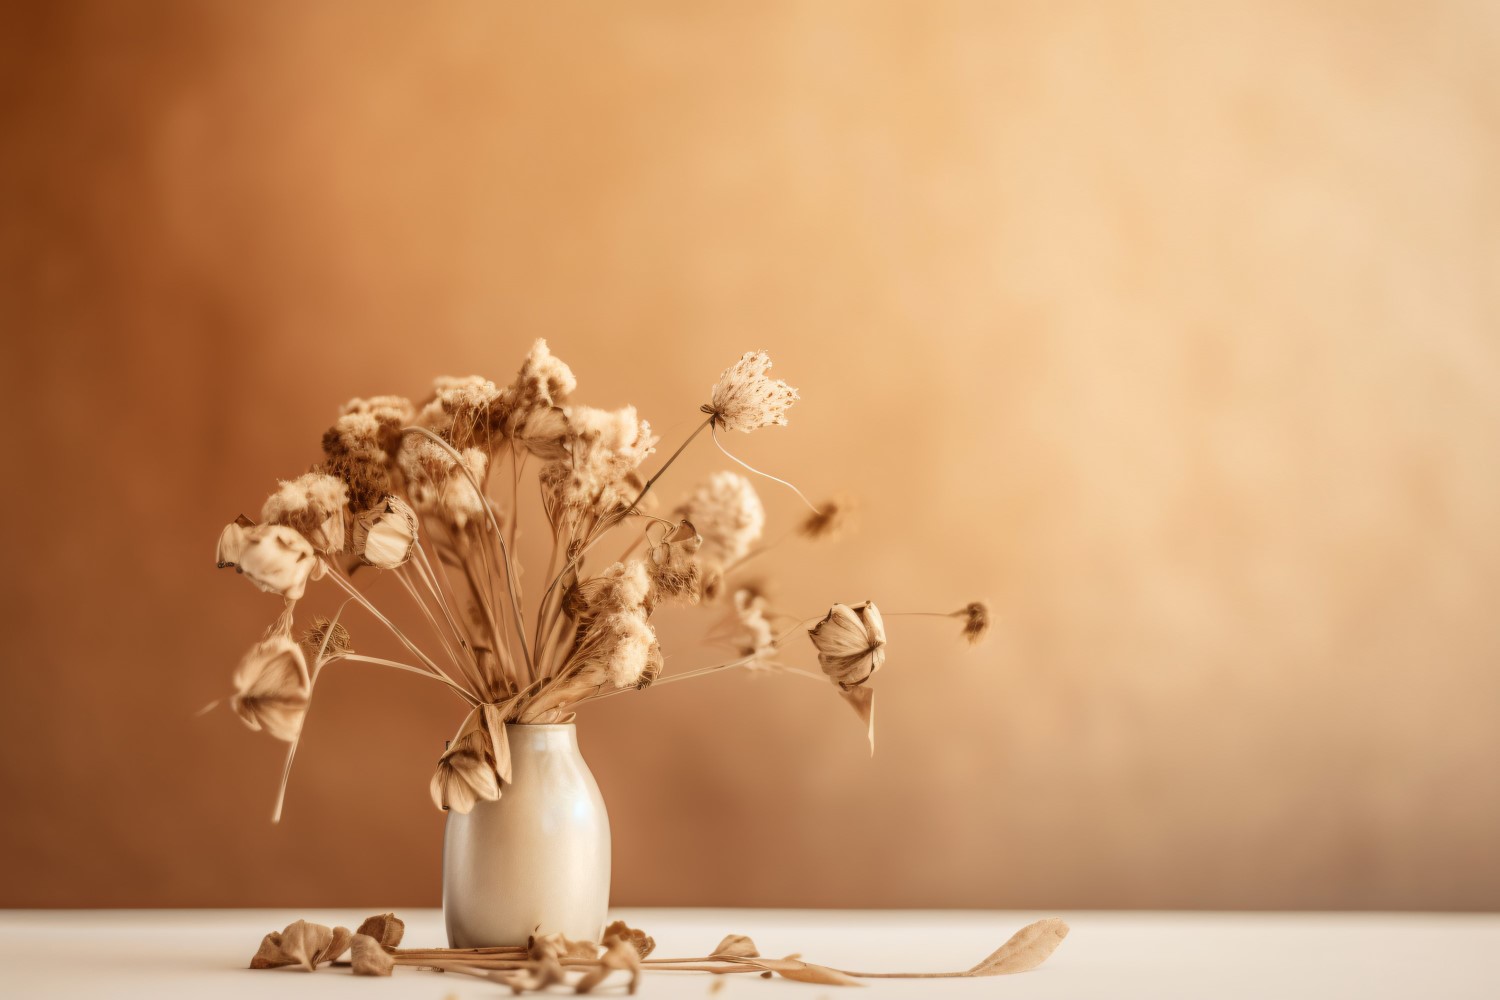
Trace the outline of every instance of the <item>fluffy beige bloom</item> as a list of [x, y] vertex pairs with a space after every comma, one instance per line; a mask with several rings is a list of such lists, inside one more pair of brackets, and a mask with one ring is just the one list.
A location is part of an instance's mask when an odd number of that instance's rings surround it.
[[416, 413], [415, 424], [445, 435], [459, 449], [489, 443], [485, 440], [491, 417], [490, 409], [501, 398], [502, 392], [492, 381], [476, 375], [461, 377], [441, 376], [433, 380], [433, 397]]
[[382, 426], [392, 426], [399, 428], [411, 423], [415, 415], [415, 408], [411, 401], [404, 397], [392, 395], [382, 395], [372, 397], [351, 399], [340, 408], [340, 415], [363, 414], [371, 416]]
[[829, 613], [808, 632], [823, 670], [840, 688], [849, 689], [865, 683], [881, 666], [885, 659], [886, 637], [882, 619], [875, 605], [869, 601], [853, 607], [834, 604]]
[[348, 490], [346, 485], [339, 477], [312, 471], [292, 480], [281, 482], [278, 489], [267, 498], [262, 509], [262, 521], [288, 526], [302, 533], [319, 552], [336, 553], [344, 548]]
[[552, 354], [545, 339], [536, 339], [529, 351], [514, 381], [508, 389], [509, 402], [513, 408], [523, 410], [540, 407], [554, 407], [564, 405], [577, 386], [577, 380], [569, 366]]
[[764, 597], [746, 588], [735, 590], [732, 598], [736, 625], [734, 640], [739, 657], [753, 657], [745, 666], [749, 669], [762, 669], [770, 665], [777, 652], [776, 635], [767, 616], [767, 605]]
[[[324, 434], [322, 444], [326, 458], [318, 470], [338, 477], [346, 484], [350, 508], [357, 512], [375, 504], [392, 489], [387, 466], [402, 438], [400, 429], [406, 422], [392, 419], [391, 407], [373, 407], [369, 411], [358, 409], [342, 414]], [[351, 400], [346, 407], [364, 404], [364, 400]]]
[[[411, 434], [403, 442], [397, 456], [398, 465], [406, 480], [407, 492], [415, 508], [422, 513], [435, 515], [461, 528], [471, 521], [482, 521], [485, 517], [485, 502], [463, 470], [448, 451], [437, 442], [423, 435]], [[487, 470], [488, 456], [479, 448], [468, 448], [460, 452], [464, 467], [468, 469], [474, 480], [482, 484]]]
[[787, 425], [785, 412], [799, 397], [798, 391], [783, 381], [771, 379], [766, 373], [772, 364], [766, 351], [746, 352], [734, 365], [724, 371], [712, 391], [711, 402], [702, 408], [710, 414], [717, 425], [725, 429], [747, 432], [770, 425]]
[[253, 730], [264, 730], [277, 739], [290, 742], [298, 736], [310, 696], [310, 684], [306, 662], [301, 648], [288, 634], [278, 632], [251, 648], [237, 667], [233, 679], [236, 692], [230, 700], [230, 708]]
[[355, 516], [352, 537], [351, 551], [360, 556], [368, 563], [382, 569], [395, 569], [406, 563], [414, 552], [418, 535], [418, 517], [405, 501], [395, 496], [386, 496], [382, 503]]
[[678, 506], [674, 516], [690, 521], [703, 540], [698, 557], [710, 568], [722, 568], [744, 557], [762, 534], [766, 518], [764, 507], [749, 480], [744, 476], [728, 471], [720, 471], [698, 486], [690, 496]]
[[628, 485], [632, 473], [655, 449], [657, 441], [647, 421], [640, 419], [634, 407], [628, 406], [614, 411], [579, 406], [567, 409], [569, 432], [566, 455], [545, 465], [539, 473], [549, 516], [554, 521], [562, 510], [587, 511], [601, 514], [629, 503], [635, 498]]
[[651, 576], [645, 564], [637, 559], [627, 562], [617, 562], [595, 576], [581, 582], [577, 585], [571, 609], [577, 618], [591, 618], [618, 612], [639, 610], [646, 605], [651, 589]]
[[278, 594], [290, 600], [298, 600], [303, 596], [308, 579], [319, 569], [318, 558], [311, 544], [301, 533], [287, 526], [262, 524], [233, 530], [237, 525], [227, 526], [219, 542], [219, 567], [224, 568], [233, 567], [262, 591]]
[[488, 739], [480, 727], [470, 729], [458, 738], [441, 757], [430, 785], [430, 792], [434, 802], [441, 809], [451, 809], [460, 813], [469, 813], [478, 800], [495, 801], [500, 797], [501, 790], [494, 766], [487, 754]]
[[579, 584], [570, 598], [569, 610], [579, 622], [578, 633], [570, 658], [574, 686], [581, 691], [625, 687], [645, 687], [660, 673], [662, 659], [655, 631], [649, 623], [652, 580], [645, 564], [639, 561], [614, 564], [602, 573]]

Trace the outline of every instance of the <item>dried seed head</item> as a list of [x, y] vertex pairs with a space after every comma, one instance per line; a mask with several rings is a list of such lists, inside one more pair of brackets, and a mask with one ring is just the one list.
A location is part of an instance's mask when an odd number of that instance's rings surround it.
[[355, 516], [351, 549], [368, 563], [382, 569], [395, 569], [405, 564], [413, 555], [418, 535], [418, 517], [407, 502], [391, 494], [382, 503]]
[[315, 621], [314, 625], [304, 633], [301, 643], [306, 654], [316, 658], [322, 650], [322, 659], [327, 660], [352, 652], [349, 631], [341, 624], [319, 616]]
[[549, 462], [538, 472], [549, 516], [555, 520], [560, 511], [569, 510], [600, 515], [622, 508], [635, 498], [630, 486], [630, 476], [654, 450], [658, 440], [647, 422], [639, 417], [633, 406], [610, 411], [587, 407], [567, 408], [568, 433], [564, 457]]
[[310, 686], [306, 662], [301, 648], [284, 632], [276, 632], [250, 649], [237, 667], [233, 679], [236, 693], [230, 698], [230, 708], [253, 730], [264, 730], [277, 739], [290, 742], [298, 735], [309, 702]]
[[345, 520], [347, 513], [348, 488], [340, 478], [325, 473], [311, 472], [291, 480], [281, 482], [277, 491], [269, 496], [262, 508], [262, 520], [267, 523], [285, 525], [302, 533], [319, 552], [336, 553], [343, 549], [345, 540]]
[[978, 645], [985, 637], [991, 625], [989, 606], [983, 602], [976, 601], [971, 603], [954, 615], [964, 618], [962, 636], [972, 645]]
[[689, 604], [697, 604], [701, 597], [702, 569], [697, 556], [703, 540], [690, 521], [682, 520], [676, 528], [666, 533], [660, 541], [650, 546], [648, 553], [651, 569], [652, 600], [676, 600]]
[[[262, 591], [278, 594], [290, 600], [298, 600], [303, 596], [307, 582], [318, 566], [318, 558], [310, 542], [299, 532], [286, 526], [261, 524], [242, 529], [240, 534], [231, 533], [228, 528], [221, 537], [221, 565], [232, 566]], [[233, 560], [226, 562], [224, 557], [234, 555]]]
[[785, 411], [799, 398], [798, 392], [783, 381], [771, 379], [765, 374], [772, 364], [766, 351], [746, 352], [734, 365], [724, 371], [712, 391], [711, 402], [702, 408], [723, 429], [747, 432], [769, 425], [786, 425]]
[[808, 515], [799, 527], [800, 533], [811, 540], [833, 540], [853, 526], [853, 506], [847, 499], [835, 498], [825, 501], [817, 511]]
[[501, 795], [497, 774], [488, 754], [486, 737], [482, 728], [470, 728], [442, 755], [430, 784], [431, 797], [439, 808], [467, 814], [479, 800], [496, 801]]
[[882, 666], [885, 659], [886, 638], [882, 619], [875, 605], [869, 601], [853, 607], [835, 603], [826, 617], [808, 632], [823, 670], [838, 687], [846, 690], [863, 684]]

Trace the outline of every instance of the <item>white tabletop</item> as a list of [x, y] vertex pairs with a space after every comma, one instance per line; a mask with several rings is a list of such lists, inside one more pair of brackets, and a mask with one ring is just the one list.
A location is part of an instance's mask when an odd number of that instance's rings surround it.
[[[1023, 925], [1041, 916], [1062, 915], [1073, 931], [1047, 963], [1035, 971], [1007, 977], [967, 980], [874, 980], [858, 997], [1169, 998], [1431, 997], [1500, 998], [1500, 915], [1364, 914], [1074, 913], [640, 909], [615, 914], [655, 936], [659, 958], [702, 954], [728, 933], [748, 933], [768, 956], [800, 952], [808, 961], [862, 971], [946, 971], [970, 967]], [[509, 996], [500, 986], [457, 975], [398, 968], [390, 979], [357, 978], [344, 969], [250, 971], [245, 967], [263, 935], [298, 918], [355, 927], [364, 911], [217, 910], [213, 911], [0, 911], [0, 996], [185, 997], [231, 1000], [241, 997], [477, 998]], [[840, 989], [746, 976], [725, 977], [714, 999], [779, 996], [822, 1000]], [[701, 973], [654, 973], [642, 982], [641, 996], [706, 998], [715, 979]], [[409, 925], [404, 945], [445, 945], [438, 910], [397, 910]]]

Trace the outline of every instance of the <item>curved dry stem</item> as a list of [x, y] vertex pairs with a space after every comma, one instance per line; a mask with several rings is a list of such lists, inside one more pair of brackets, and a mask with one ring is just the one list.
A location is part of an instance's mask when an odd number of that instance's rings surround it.
[[783, 485], [792, 490], [814, 514], [822, 514], [794, 484], [751, 466], [728, 451], [718, 439], [715, 426], [711, 436], [715, 444], [724, 455], [748, 471]]

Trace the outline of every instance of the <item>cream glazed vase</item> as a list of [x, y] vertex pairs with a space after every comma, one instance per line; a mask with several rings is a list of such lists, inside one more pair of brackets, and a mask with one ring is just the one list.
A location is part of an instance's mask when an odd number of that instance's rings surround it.
[[507, 724], [513, 777], [498, 801], [479, 801], [468, 814], [448, 812], [443, 857], [443, 910], [451, 948], [525, 945], [530, 935], [560, 932], [571, 939], [598, 941], [605, 925], [611, 876], [611, 841], [607, 813], [598, 786], [580, 753], [575, 724], [533, 725]]

